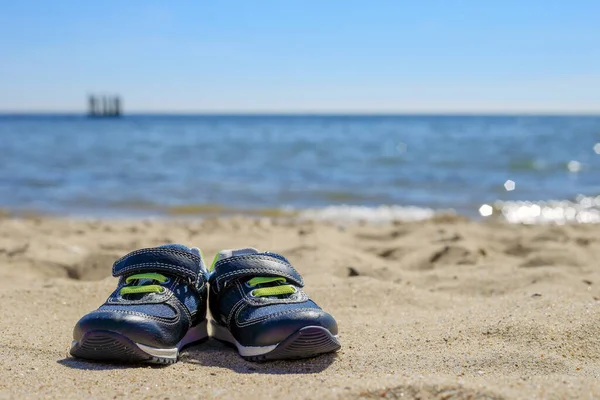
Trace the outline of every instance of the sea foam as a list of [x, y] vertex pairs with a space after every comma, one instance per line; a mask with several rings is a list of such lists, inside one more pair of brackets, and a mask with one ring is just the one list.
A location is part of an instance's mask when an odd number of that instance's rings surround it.
[[404, 221], [416, 221], [429, 219], [435, 216], [439, 211], [429, 208], [425, 208], [413, 206], [384, 205], [375, 207], [340, 205], [319, 208], [313, 208], [301, 210], [298, 215], [299, 219], [314, 220], [343, 222], [358, 221], [375, 222], [379, 223], [397, 220]]

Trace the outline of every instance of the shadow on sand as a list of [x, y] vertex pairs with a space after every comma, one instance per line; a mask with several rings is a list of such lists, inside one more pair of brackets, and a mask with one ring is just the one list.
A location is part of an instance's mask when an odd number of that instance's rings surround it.
[[308, 374], [321, 372], [330, 366], [336, 358], [336, 353], [330, 353], [311, 358], [296, 360], [290, 360], [259, 362], [253, 362], [247, 361], [240, 357], [236, 349], [228, 345], [213, 339], [210, 340], [199, 346], [190, 347], [182, 353], [181, 358], [182, 362], [211, 367], [227, 368], [237, 373], [244, 374]]
[[90, 371], [97, 370], [114, 370], [125, 369], [148, 368], [165, 368], [173, 364], [155, 364], [133, 363], [114, 363], [93, 361], [88, 361], [71, 357], [67, 357], [57, 361], [57, 363], [72, 369], [86, 370]]
[[[179, 362], [209, 367], [227, 368], [237, 373], [244, 374], [307, 374], [321, 372], [330, 366], [336, 358], [335, 353], [324, 354], [316, 357], [298, 360], [258, 362], [247, 361], [240, 357], [235, 348], [229, 346], [214, 339], [210, 339], [203, 343], [186, 348], [180, 354]], [[105, 370], [139, 368], [167, 368], [172, 364], [131, 364], [100, 362], [92, 362], [71, 357], [67, 357], [56, 362], [71, 369], [88, 370]]]

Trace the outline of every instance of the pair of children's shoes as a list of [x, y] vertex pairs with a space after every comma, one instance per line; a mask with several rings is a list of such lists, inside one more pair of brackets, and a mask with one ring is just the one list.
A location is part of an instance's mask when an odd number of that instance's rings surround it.
[[[212, 337], [234, 345], [242, 357], [251, 361], [304, 358], [339, 350], [340, 346], [337, 336], [337, 324], [333, 317], [319, 308], [302, 289], [304, 283], [302, 278], [285, 257], [274, 253], [262, 252], [252, 248], [221, 251], [216, 257], [209, 271], [206, 267], [199, 249], [174, 244], [138, 250], [128, 254], [115, 262], [112, 273], [119, 281], [117, 288], [101, 307], [80, 319], [73, 332], [74, 340], [70, 351], [73, 356], [91, 360], [119, 362], [175, 363], [182, 347], [208, 339], [209, 323]], [[207, 322], [207, 308], [210, 308], [211, 321]]]

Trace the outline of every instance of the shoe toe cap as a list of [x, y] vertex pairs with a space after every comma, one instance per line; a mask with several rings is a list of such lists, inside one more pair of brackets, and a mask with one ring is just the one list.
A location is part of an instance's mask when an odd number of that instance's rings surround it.
[[149, 346], [158, 347], [167, 347], [176, 344], [179, 339], [177, 330], [170, 329], [159, 321], [150, 317], [146, 317], [142, 315], [111, 311], [96, 311], [86, 315], [79, 320], [74, 329], [73, 336], [75, 340], [80, 341], [86, 333], [101, 331], [108, 331], [118, 333], [137, 343], [141, 343]]
[[306, 327], [311, 326], [322, 327], [326, 329], [333, 335], [337, 335], [338, 329], [335, 319], [328, 313], [318, 308], [312, 309], [304, 309], [272, 316], [258, 323], [248, 325], [238, 330], [238, 334], [240, 343], [246, 346], [270, 346], [281, 342], [299, 330]]

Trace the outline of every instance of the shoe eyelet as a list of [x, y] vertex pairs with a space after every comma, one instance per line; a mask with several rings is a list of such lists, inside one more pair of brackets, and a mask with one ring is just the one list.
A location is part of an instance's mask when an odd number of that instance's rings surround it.
[[171, 282], [171, 278], [169, 277], [167, 277], [165, 281], [160, 284], [163, 285], [167, 285]]
[[165, 288], [161, 286], [160, 292], [159, 293], [161, 294], [166, 292], [166, 289]]
[[248, 295], [253, 298], [254, 298], [258, 297], [254, 294], [255, 291], [253, 290], [249, 292]]
[[254, 286], [249, 284], [249, 281], [245, 281], [247, 282], [244, 282], [244, 284], [246, 287], [251, 288], [256, 287]]

